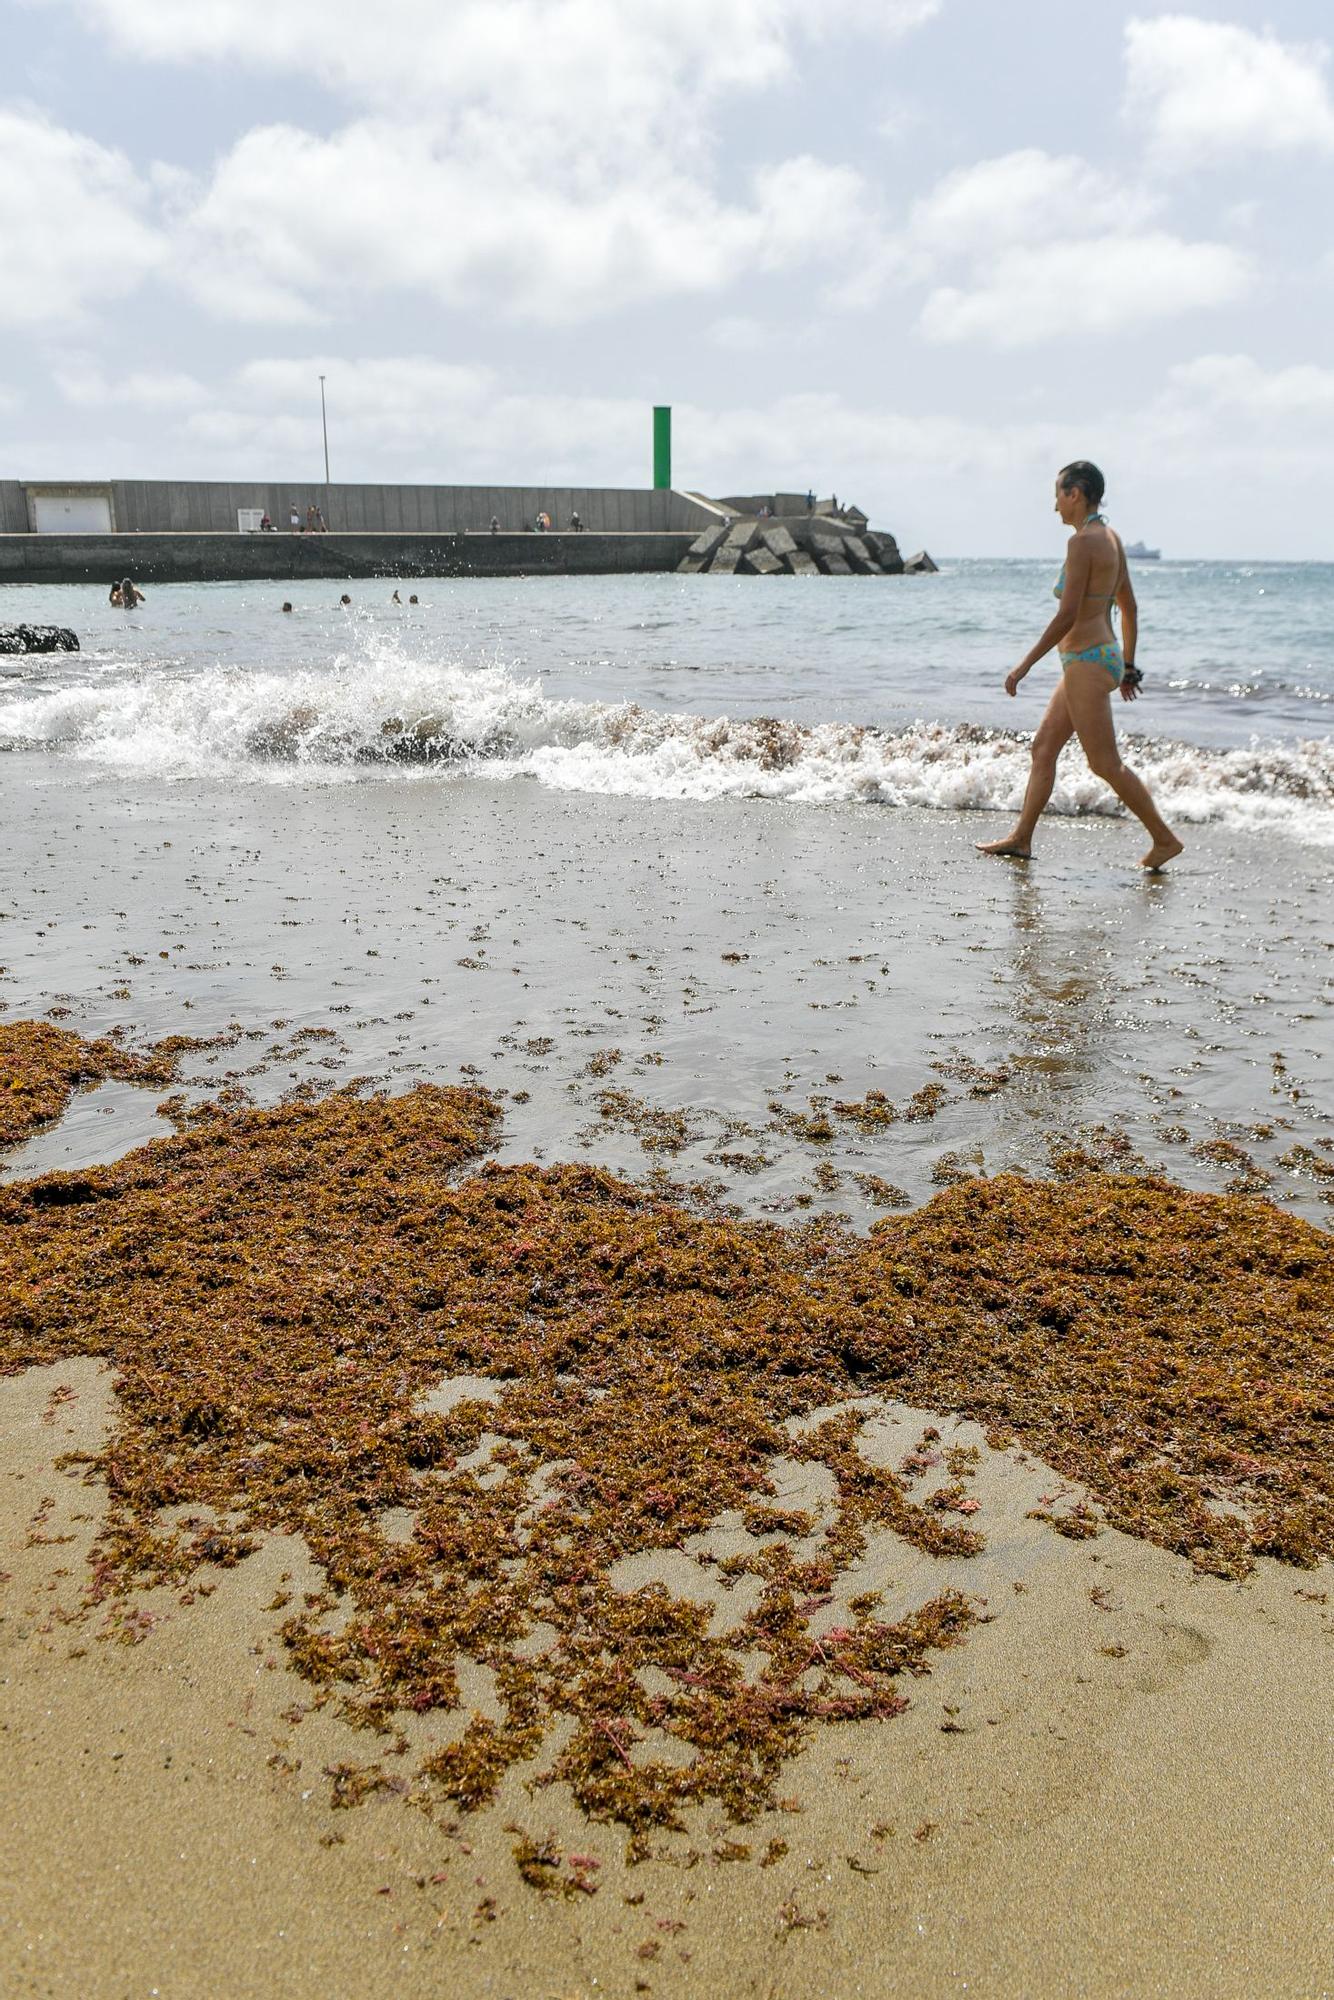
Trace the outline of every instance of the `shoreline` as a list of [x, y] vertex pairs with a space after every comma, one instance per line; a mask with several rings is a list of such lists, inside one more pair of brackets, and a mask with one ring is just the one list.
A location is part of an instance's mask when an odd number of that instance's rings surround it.
[[[33, 782], [14, 836], [0, 979], [0, 1019], [42, 1015], [91, 1037], [122, 1027], [138, 1047], [184, 1031], [212, 1037], [238, 1021], [242, 1040], [200, 1056], [188, 1083], [210, 1095], [234, 1072], [266, 1103], [303, 1082], [358, 1077], [389, 1088], [466, 1077], [508, 1094], [504, 1158], [588, 1158], [630, 1174], [664, 1163], [677, 1178], [717, 1181], [750, 1213], [847, 1211], [864, 1226], [879, 1212], [855, 1177], [877, 1175], [922, 1201], [952, 1173], [1047, 1170], [1052, 1149], [1074, 1142], [1199, 1188], [1266, 1187], [1299, 1214], [1328, 1217], [1319, 1165], [1334, 1134], [1320, 1094], [1326, 1014], [1324, 951], [1309, 921], [1326, 872], [1322, 850], [1285, 847], [1283, 869], [1257, 874], [1250, 841], [1222, 827], [1195, 827], [1185, 864], [1155, 882], [1136, 869], [1135, 829], [1114, 818], [1050, 821], [1040, 862], [1024, 869], [976, 856], [971, 845], [986, 816], [906, 808], [803, 813], [767, 801], [673, 802], [561, 792], [499, 780], [322, 786], [139, 783], [130, 773], [100, 777], [73, 811], [64, 783]], [[931, 1081], [946, 1087], [936, 1116], [876, 1134], [834, 1117], [831, 1138], [812, 1143], [800, 1121], [875, 1089], [902, 1103]], [[114, 1095], [75, 1103], [82, 1138], [102, 1158], [132, 1106]], [[636, 1107], [692, 1113], [665, 1150]], [[1005, 1079], [985, 1092], [949, 1067], [960, 1056]], [[26, 1172], [57, 1164], [56, 1138], [34, 1141]], [[1284, 983], [1273, 990], [1269, 938], [1283, 939]], [[292, 1045], [294, 1027], [318, 1027], [332, 1038]]]

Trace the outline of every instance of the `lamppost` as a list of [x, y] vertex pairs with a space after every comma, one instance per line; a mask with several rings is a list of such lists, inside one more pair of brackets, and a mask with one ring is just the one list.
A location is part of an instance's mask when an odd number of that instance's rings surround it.
[[329, 526], [329, 486], [330, 482], [327, 425], [327, 416], [325, 396], [325, 374], [319, 373], [324, 460], [325, 508], [324, 512], [325, 528]]

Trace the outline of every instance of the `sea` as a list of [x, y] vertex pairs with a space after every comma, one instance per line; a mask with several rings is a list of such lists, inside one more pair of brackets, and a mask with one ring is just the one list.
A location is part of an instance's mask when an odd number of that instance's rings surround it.
[[[848, 803], [1010, 811], [1022, 794], [1028, 738], [1056, 675], [1049, 661], [1010, 700], [1001, 682], [1050, 614], [1050, 563], [957, 561], [928, 577], [787, 580], [658, 576], [355, 583], [346, 609], [337, 583], [167, 586], [133, 615], [109, 606], [105, 590], [78, 586], [0, 590], [0, 618], [73, 624], [81, 653], [0, 661], [0, 749], [41, 753], [76, 783], [119, 769], [170, 782], [200, 777], [283, 785], [388, 780], [425, 766], [434, 784], [504, 776], [575, 792], [702, 800], [749, 795], [815, 808]], [[1333, 843], [1334, 564], [1140, 564], [1142, 698], [1116, 710], [1168, 818], [1278, 829], [1303, 842]], [[1119, 810], [1072, 752], [1051, 807], [1069, 815]]]
[[[1187, 843], [1181, 861], [1152, 879], [1136, 866], [1145, 838], [1071, 748], [1031, 864], [987, 861], [972, 844], [1003, 831], [1023, 792], [1030, 738], [1057, 672], [1044, 661], [1011, 700], [1002, 681], [1050, 616], [1054, 562], [951, 560], [927, 577], [775, 579], [651, 576], [159, 585], [128, 615], [90, 586], [0, 588], [0, 619], [73, 626], [79, 653], [0, 658], [0, 772], [8, 834], [0, 864], [0, 1017], [50, 1017], [86, 1033], [221, 1038], [197, 1059], [194, 1089], [242, 1088], [261, 1101], [311, 1087], [400, 1088], [463, 1076], [506, 1092], [508, 1157], [592, 1156], [626, 1172], [664, 1171], [758, 1212], [832, 1209], [869, 1225], [880, 1181], [916, 1200], [971, 1172], [1042, 1171], [1072, 1149], [1209, 1188], [1262, 1190], [1324, 1220], [1334, 1158], [1334, 563], [1140, 563], [1142, 697], [1114, 705], [1125, 751]], [[109, 1157], [164, 1127], [144, 1093], [107, 1085], [10, 1159], [7, 1174]], [[876, 1089], [905, 1104], [936, 1080], [940, 1109], [871, 1137], [853, 1121], [812, 1142], [813, 1113]]]

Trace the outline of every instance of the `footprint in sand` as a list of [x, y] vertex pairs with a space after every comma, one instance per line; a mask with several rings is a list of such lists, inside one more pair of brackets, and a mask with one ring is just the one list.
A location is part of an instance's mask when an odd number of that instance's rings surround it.
[[1157, 1642], [1154, 1653], [1135, 1677], [1135, 1686], [1144, 1693], [1158, 1693], [1168, 1686], [1187, 1668], [1202, 1663], [1213, 1650], [1213, 1641], [1196, 1628], [1170, 1622], [1157, 1625], [1154, 1629]]

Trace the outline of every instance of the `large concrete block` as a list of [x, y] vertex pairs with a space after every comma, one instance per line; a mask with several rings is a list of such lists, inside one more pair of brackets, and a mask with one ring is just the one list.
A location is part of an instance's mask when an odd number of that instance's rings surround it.
[[725, 525], [717, 525], [704, 530], [690, 546], [690, 558], [701, 558], [707, 561], [718, 549], [726, 537], [728, 532]]
[[761, 543], [746, 552], [741, 559], [740, 568], [745, 572], [758, 575], [770, 575], [784, 572], [784, 562]]
[[708, 567], [707, 562], [701, 557], [691, 554], [686, 556], [677, 566], [675, 573], [684, 575], [701, 573]]
[[820, 574], [819, 567], [813, 556], [803, 549], [795, 549], [787, 559], [787, 567], [792, 575], [805, 576], [812, 576]]
[[928, 553], [923, 550], [916, 553], [908, 558], [904, 565], [904, 573], [912, 575], [930, 573], [938, 573], [938, 567]]
[[862, 574], [882, 574], [881, 565], [871, 554], [865, 542], [855, 535], [847, 537], [844, 543], [844, 557], [855, 572]]
[[709, 565], [709, 574], [732, 574], [736, 572], [742, 551], [730, 547], [725, 544], [718, 552]]
[[867, 532], [864, 538], [867, 548], [886, 574], [902, 574], [904, 566], [895, 537], [883, 531]]
[[750, 549], [759, 539], [761, 531], [758, 521], [742, 519], [734, 523], [728, 530], [723, 545], [723, 549], [734, 549], [738, 556]]
[[837, 526], [817, 516], [797, 523], [791, 530], [798, 544], [822, 561], [828, 556], [843, 556], [844, 535]]
[[832, 554], [826, 556], [822, 556], [820, 560], [825, 574], [832, 575], [849, 575], [853, 573], [850, 564], [841, 554]]
[[766, 523], [761, 530], [761, 539], [764, 546], [770, 553], [782, 561], [786, 561], [796, 549], [797, 545], [792, 535], [786, 527], [777, 523]]

